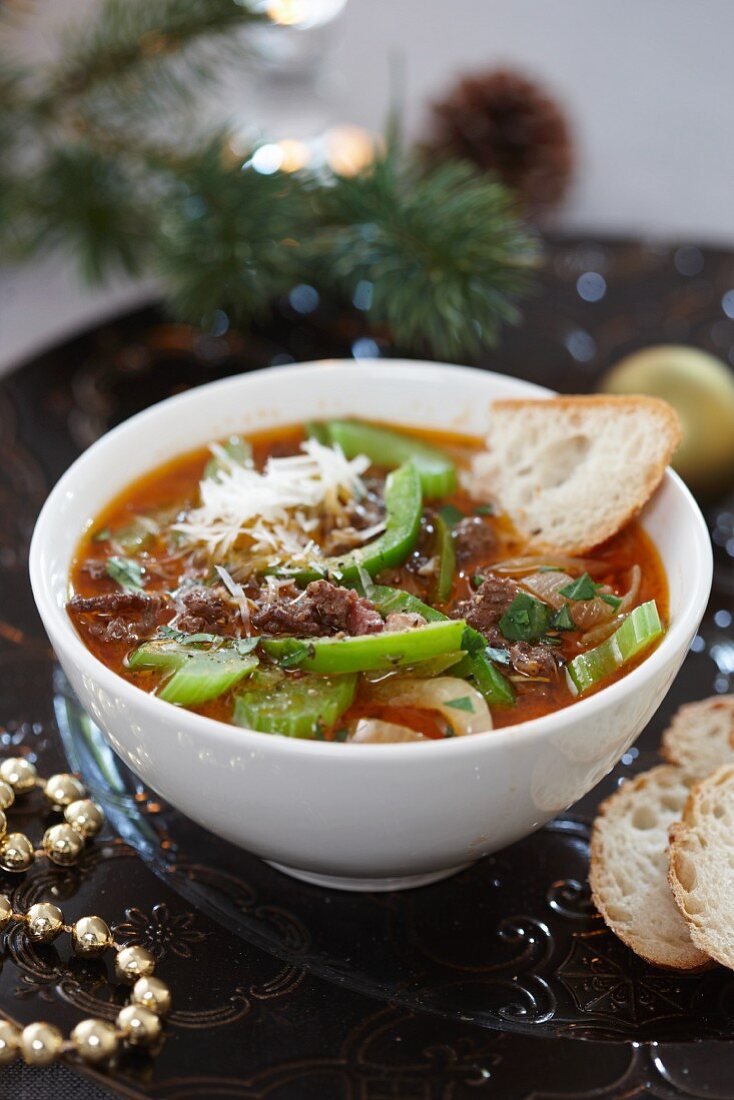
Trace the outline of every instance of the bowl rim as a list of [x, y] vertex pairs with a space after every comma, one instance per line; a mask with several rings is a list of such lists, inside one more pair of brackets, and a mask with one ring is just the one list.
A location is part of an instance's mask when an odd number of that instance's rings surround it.
[[[71, 464], [51, 490], [35, 523], [29, 554], [29, 568], [32, 592], [43, 624], [53, 642], [83, 673], [107, 692], [121, 695], [125, 703], [148, 710], [151, 722], [172, 722], [171, 704], [139, 689], [107, 666], [87, 648], [66, 613], [53, 597], [51, 581], [42, 568], [45, 537], [59, 499], [66, 495], [78, 474], [101, 450], [114, 445], [118, 438], [147, 420], [155, 421], [162, 411], [191, 400], [203, 389], [210, 390], [235, 386], [247, 378], [348, 368], [415, 371], [425, 383], [426, 372], [461, 374], [509, 380], [530, 396], [554, 396], [555, 391], [498, 372], [472, 367], [418, 360], [377, 360], [327, 359], [273, 366], [226, 377], [173, 395], [135, 414], [100, 437]], [[695, 553], [689, 575], [693, 579], [682, 609], [654, 651], [621, 679], [583, 699], [549, 714], [469, 736], [422, 743], [418, 756], [448, 756], [516, 743], [520, 739], [541, 739], [593, 718], [595, 714], [614, 706], [629, 691], [644, 691], [698, 626], [709, 599], [713, 570], [713, 555], [708, 531], [697, 503], [682, 479], [668, 466], [656, 494], [667, 484], [681, 497], [691, 516], [691, 546]], [[269, 735], [176, 707], [180, 729], [199, 739], [214, 738], [230, 747], [318, 758], [352, 760], [416, 759], [415, 743], [358, 744], [358, 757], [341, 743]]]

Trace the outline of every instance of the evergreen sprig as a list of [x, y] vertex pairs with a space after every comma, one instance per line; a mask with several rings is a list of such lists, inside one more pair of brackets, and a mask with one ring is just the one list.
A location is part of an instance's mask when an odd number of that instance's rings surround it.
[[477, 352], [496, 341], [501, 324], [518, 322], [517, 297], [529, 289], [531, 270], [537, 258], [537, 246], [516, 213], [513, 198], [504, 186], [477, 173], [469, 164], [443, 162], [431, 167], [391, 151], [367, 173], [351, 178], [337, 178], [332, 187], [323, 188], [318, 198], [326, 225], [323, 235], [334, 275], [352, 297], [358, 283], [370, 284], [370, 317], [387, 325], [407, 348], [426, 347], [445, 357]]
[[18, 61], [0, 71], [0, 136], [6, 154], [0, 165], [0, 246], [6, 254], [31, 255], [46, 247], [70, 246], [86, 279], [97, 282], [116, 269], [159, 274], [174, 314], [206, 325], [219, 308], [241, 325], [264, 313], [297, 283], [308, 283], [350, 302], [358, 292], [375, 324], [388, 327], [396, 344], [450, 358], [472, 355], [497, 339], [502, 324], [518, 320], [517, 298], [528, 290], [537, 244], [515, 211], [514, 199], [503, 186], [464, 164], [451, 162], [428, 166], [400, 149], [395, 131], [388, 141], [388, 150], [356, 176], [315, 173], [258, 172], [251, 151], [235, 159], [225, 132], [198, 141], [176, 116], [185, 94], [193, 95], [216, 70], [222, 50], [248, 51], [237, 30], [262, 18], [251, 4], [229, 0], [101, 0], [96, 19], [63, 36], [57, 62], [42, 76]]

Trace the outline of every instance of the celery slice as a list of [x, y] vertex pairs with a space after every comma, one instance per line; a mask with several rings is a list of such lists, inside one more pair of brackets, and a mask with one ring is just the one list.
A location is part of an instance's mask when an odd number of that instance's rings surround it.
[[[468, 653], [459, 666], [454, 669], [454, 675], [473, 678], [477, 687], [490, 705], [508, 705], [515, 702], [516, 695], [512, 685], [495, 666], [487, 653], [487, 642], [483, 635], [472, 627], [465, 626], [461, 645]], [[448, 617], [411, 594], [388, 586], [372, 585], [367, 594], [384, 617], [393, 612], [414, 612], [420, 614], [429, 622], [445, 621]]]
[[664, 631], [659, 616], [655, 601], [651, 600], [634, 608], [614, 634], [594, 648], [575, 657], [567, 666], [567, 675], [573, 692], [581, 694], [602, 682], [659, 638]]
[[257, 657], [250, 655], [246, 657], [234, 657], [227, 660], [217, 660], [213, 654], [201, 653], [190, 657], [163, 686], [158, 693], [160, 699], [185, 707], [196, 706], [216, 698], [225, 693], [256, 668], [259, 662]]
[[428, 497], [436, 498], [448, 495], [456, 489], [456, 472], [454, 464], [444, 452], [412, 436], [355, 420], [331, 420], [318, 427], [325, 430], [331, 443], [339, 445], [348, 459], [364, 453], [374, 464], [392, 468], [411, 462], [419, 472], [423, 493]]
[[333, 637], [310, 639], [284, 638], [262, 639], [260, 644], [281, 666], [328, 674], [397, 668], [460, 649], [465, 625], [462, 620], [448, 620], [405, 631], [388, 632], [352, 637]]
[[[183, 639], [158, 639], [142, 644], [128, 657], [127, 664], [131, 669], [150, 669], [174, 673], [158, 692], [160, 699], [183, 706], [195, 706], [215, 698], [227, 691], [258, 666], [258, 659], [250, 651], [257, 643], [257, 639], [212, 641], [208, 635], [190, 635]], [[205, 640], [209, 647], [204, 649], [197, 639]]]
[[234, 721], [237, 725], [263, 732], [299, 738], [314, 738], [335, 724], [352, 703], [356, 692], [357, 676], [353, 674], [333, 677], [319, 676], [283, 677], [277, 685], [239, 693], [235, 700]]

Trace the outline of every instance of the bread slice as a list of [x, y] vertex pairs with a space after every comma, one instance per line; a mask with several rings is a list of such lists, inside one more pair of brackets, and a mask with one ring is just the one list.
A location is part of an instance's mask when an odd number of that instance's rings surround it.
[[676, 906], [667, 879], [668, 864], [667, 847], [669, 827], [681, 814], [693, 782], [680, 769], [670, 765], [661, 765], [626, 782], [602, 804], [592, 830], [590, 880], [593, 900], [607, 925], [631, 949], [652, 964], [668, 969], [697, 970], [709, 966], [707, 953], [692, 942], [687, 923]]
[[473, 498], [497, 502], [532, 548], [539, 550], [553, 549], [574, 554], [586, 552], [614, 535], [643, 507], [658, 485], [682, 435], [677, 414], [664, 400], [645, 396], [604, 396], [495, 401], [491, 408], [487, 450], [476, 456], [463, 482]]
[[688, 926], [691, 938], [696, 947], [724, 966], [734, 969], [734, 764], [726, 764], [695, 786], [691, 792], [681, 821], [673, 826], [670, 837], [669, 864], [669, 879], [677, 905]]
[[667, 762], [680, 766], [690, 775], [698, 779], [704, 778], [723, 763], [734, 762], [734, 696], [715, 696], [680, 707], [662, 738], [661, 753]]

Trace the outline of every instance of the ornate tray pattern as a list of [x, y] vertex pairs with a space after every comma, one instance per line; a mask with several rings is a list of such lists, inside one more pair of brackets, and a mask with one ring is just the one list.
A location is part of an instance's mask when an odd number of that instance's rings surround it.
[[[204, 832], [141, 788], [106, 749], [60, 678], [30, 598], [25, 555], [32, 522], [49, 486], [82, 447], [123, 417], [179, 388], [274, 361], [391, 350], [384, 341], [364, 337], [361, 315], [323, 305], [306, 317], [283, 305], [275, 325], [246, 339], [229, 333], [213, 336], [166, 323], [152, 310], [106, 326], [34, 362], [0, 383], [0, 734], [4, 749], [39, 758], [45, 772], [62, 767], [61, 730], [66, 751], [93, 786], [120, 838], [91, 844], [78, 870], [38, 870], [24, 883], [0, 873], [0, 889], [14, 890], [20, 905], [42, 896], [63, 898], [70, 916], [93, 909], [157, 953], [177, 1001], [164, 1047], [155, 1060], [129, 1054], [107, 1083], [123, 1096], [181, 1100], [185, 1097], [365, 1098], [502, 1097], [731, 1097], [728, 1039], [734, 1022], [734, 978], [719, 969], [697, 977], [670, 975], [641, 964], [606, 931], [589, 905], [585, 882], [589, 821], [599, 800], [622, 775], [650, 763], [665, 720], [680, 701], [728, 689], [734, 665], [732, 633], [734, 504], [709, 509], [717, 557], [715, 589], [709, 613], [665, 708], [616, 770], [581, 804], [538, 834], [442, 883], [406, 894], [360, 896], [330, 893], [292, 881]], [[589, 389], [602, 369], [637, 345], [664, 340], [697, 343], [727, 357], [734, 347], [734, 323], [722, 312], [721, 299], [734, 284], [734, 255], [713, 250], [558, 240], [549, 250], [544, 292], [526, 311], [528, 321], [482, 364], [571, 391]], [[84, 1011], [112, 1016], [122, 995], [100, 963], [84, 963], [10, 935], [0, 979], [0, 1009], [23, 1022], [41, 1015], [68, 1028]], [[603, 276], [603, 293], [590, 303], [578, 277], [591, 270]]]

